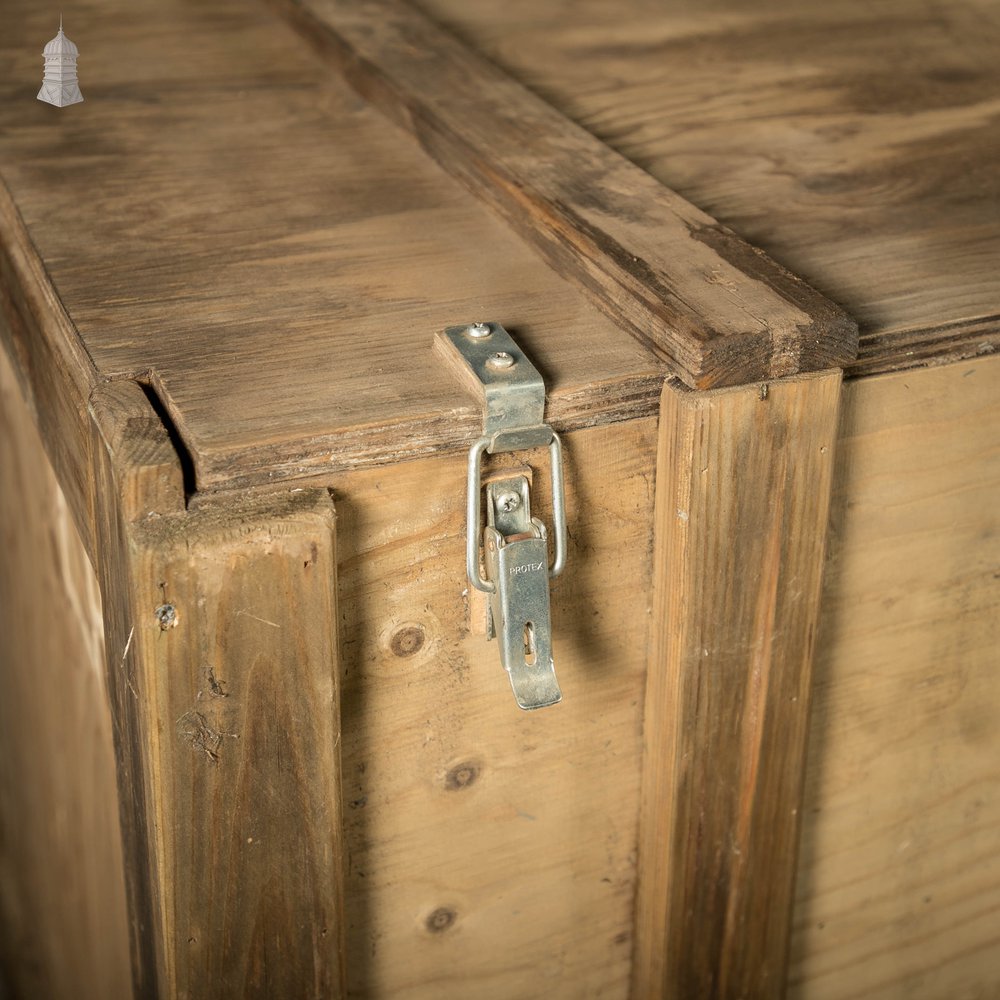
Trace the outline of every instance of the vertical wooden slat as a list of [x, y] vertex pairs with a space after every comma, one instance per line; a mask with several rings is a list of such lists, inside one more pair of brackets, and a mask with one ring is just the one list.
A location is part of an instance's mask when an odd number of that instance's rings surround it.
[[812, 656], [827, 522], [841, 374], [829, 373], [756, 387], [698, 394], [669, 383], [663, 393], [658, 457], [653, 638], [646, 696], [634, 996], [640, 998], [776, 1000], [783, 993], [795, 864]]
[[109, 384], [95, 393], [90, 403], [94, 509], [95, 566], [102, 594], [105, 640], [105, 669], [117, 768], [118, 802], [125, 870], [134, 993], [137, 998], [159, 998], [164, 980], [165, 945], [160, 916], [159, 886], [155, 874], [156, 839], [152, 821], [153, 797], [149, 785], [145, 702], [136, 677], [134, 574], [129, 553], [129, 535], [134, 521], [182, 512], [184, 503], [181, 470], [167, 432], [136, 383], [125, 381]]
[[114, 497], [98, 517], [108, 652], [130, 880], [137, 993], [171, 998], [342, 997], [344, 979], [339, 687], [335, 594], [336, 569], [333, 507], [326, 490], [303, 490], [260, 497], [244, 494], [182, 508], [176, 464], [164, 465], [163, 429], [129, 412], [143, 409], [138, 388], [113, 386], [92, 406], [105, 459], [101, 495]]

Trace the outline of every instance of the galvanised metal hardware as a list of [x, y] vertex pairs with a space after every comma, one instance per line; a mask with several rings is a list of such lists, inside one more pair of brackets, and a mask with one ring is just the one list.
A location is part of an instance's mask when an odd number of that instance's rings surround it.
[[[466, 570], [472, 586], [490, 595], [488, 638], [498, 637], [501, 661], [508, 674], [518, 706], [528, 710], [555, 704], [561, 697], [551, 652], [551, 624], [548, 579], [557, 576], [565, 567], [567, 543], [561, 441], [543, 419], [545, 390], [540, 374], [499, 323], [477, 323], [445, 329], [444, 340], [484, 394], [484, 434], [470, 447], [467, 481], [467, 525]], [[488, 484], [487, 525], [482, 529], [482, 455], [548, 446], [551, 460], [554, 558], [549, 566], [546, 529], [540, 520], [531, 516], [529, 481], [522, 475]], [[485, 577], [481, 569], [480, 546], [484, 552]]]
[[[547, 568], [548, 557], [545, 527], [539, 519], [531, 517], [528, 480], [522, 475], [511, 479], [492, 482], [487, 487], [487, 524], [483, 535], [486, 577], [496, 585], [491, 595], [487, 637], [499, 640], [501, 661], [508, 672], [518, 705], [525, 709], [544, 707], [561, 701], [561, 693], [556, 679], [551, 648], [551, 623]], [[510, 498], [520, 498], [511, 506]]]

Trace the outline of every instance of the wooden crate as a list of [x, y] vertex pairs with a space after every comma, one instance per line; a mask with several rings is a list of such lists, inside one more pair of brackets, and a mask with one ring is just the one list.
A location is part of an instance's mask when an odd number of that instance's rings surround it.
[[[60, 110], [33, 100], [49, 13], [7, 0], [0, 102], [0, 515], [6, 550], [0, 573], [0, 964], [12, 997], [671, 998], [990, 997], [1000, 988], [997, 619], [1000, 378], [992, 82], [996, 19], [980, 5], [797, 6], [540, 4], [316, 0], [103, 3], [64, 7], [65, 30], [80, 45], [82, 104]], [[432, 344], [445, 326], [502, 321], [546, 379], [545, 415], [565, 447], [568, 565], [550, 585], [560, 704], [526, 714], [517, 708], [465, 567], [467, 448], [481, 434], [482, 404]], [[535, 513], [553, 524], [545, 448], [493, 456], [488, 471], [528, 474]]]

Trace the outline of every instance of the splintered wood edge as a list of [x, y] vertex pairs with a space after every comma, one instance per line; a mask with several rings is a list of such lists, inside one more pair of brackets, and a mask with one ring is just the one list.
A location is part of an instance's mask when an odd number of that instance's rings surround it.
[[492, 207], [563, 276], [578, 285], [617, 325], [653, 349], [692, 388], [723, 387], [846, 365], [857, 355], [858, 337], [855, 321], [819, 293], [564, 116], [402, 0], [270, 0], [356, 91], [416, 138], [427, 153], [471, 191]]

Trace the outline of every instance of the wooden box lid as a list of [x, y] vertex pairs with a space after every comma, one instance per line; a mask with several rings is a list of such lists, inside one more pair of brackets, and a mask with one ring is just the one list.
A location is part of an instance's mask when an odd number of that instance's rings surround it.
[[[327, 56], [334, 52], [353, 84], [423, 141], [424, 151], [311, 52], [280, 10], [257, 4], [157, 2], [64, 9], [66, 31], [78, 44], [82, 104], [57, 109], [33, 99], [48, 16], [26, 0], [15, 0], [1, 45], [8, 72], [0, 87], [0, 210], [6, 312], [45, 312], [62, 351], [79, 365], [71, 384], [92, 388], [109, 379], [134, 378], [149, 386], [185, 444], [198, 490], [265, 483], [460, 447], [476, 432], [478, 410], [431, 349], [433, 333], [450, 324], [492, 318], [512, 330], [548, 380], [548, 420], [563, 429], [655, 412], [661, 380], [672, 372], [698, 387], [740, 383], [844, 364], [853, 356], [856, 330], [847, 316], [807, 285], [538, 100], [402, 3], [317, 2], [292, 12]], [[461, 152], [478, 199], [439, 169], [456, 147], [438, 141], [446, 129], [475, 141]], [[481, 149], [500, 130], [495, 170]], [[492, 202], [529, 240], [518, 237], [482, 200]], [[532, 128], [543, 157], [531, 153]], [[495, 87], [507, 103], [489, 100]]]

